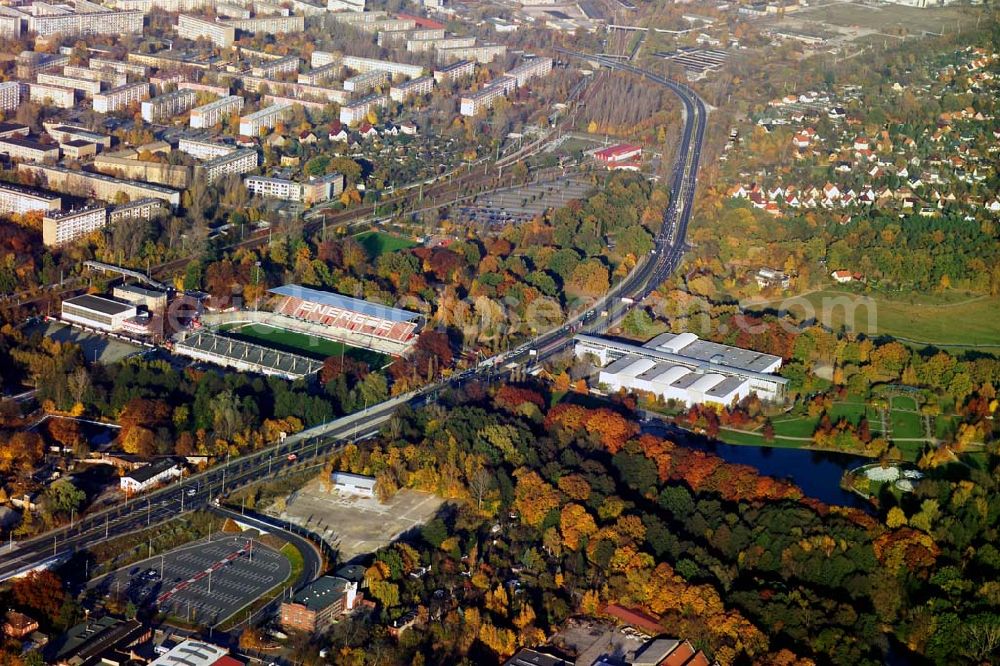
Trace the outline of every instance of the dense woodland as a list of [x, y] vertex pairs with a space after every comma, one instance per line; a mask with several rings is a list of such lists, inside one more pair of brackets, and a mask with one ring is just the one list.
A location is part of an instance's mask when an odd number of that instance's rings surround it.
[[[690, 639], [724, 664], [879, 664], [888, 649], [914, 663], [979, 664], [995, 656], [1000, 622], [997, 577], [1000, 565], [994, 545], [1000, 510], [995, 456], [981, 469], [958, 462], [931, 468], [912, 494], [899, 501], [888, 496], [879, 516], [809, 500], [796, 487], [642, 433], [627, 408], [589, 407], [569, 402], [549, 409], [542, 389], [507, 385], [490, 394], [475, 386], [432, 409], [400, 413], [377, 444], [346, 448], [337, 467], [376, 476], [382, 495], [403, 487], [432, 491], [454, 501], [418, 538], [380, 550], [366, 577], [384, 622], [416, 608], [422, 621], [397, 644], [361, 619], [338, 627], [331, 636], [342, 664], [370, 664], [373, 652], [393, 663], [497, 663], [521, 646], [538, 644], [571, 614], [597, 615], [605, 602], [620, 603], [659, 616], [667, 633]], [[408, 575], [422, 565], [431, 569], [426, 575]]]

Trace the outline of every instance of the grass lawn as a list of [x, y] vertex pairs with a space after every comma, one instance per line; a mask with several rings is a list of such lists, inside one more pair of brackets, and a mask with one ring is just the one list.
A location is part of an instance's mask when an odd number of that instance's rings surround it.
[[924, 429], [920, 415], [912, 412], [893, 410], [890, 415], [892, 426], [892, 435], [894, 439], [903, 438], [920, 438], [924, 437]]
[[857, 423], [865, 415], [867, 410], [866, 405], [862, 403], [840, 402], [836, 402], [831, 406], [830, 413], [831, 420], [836, 421], [841, 418], [845, 418], [852, 423]]
[[836, 329], [842, 326], [872, 336], [887, 335], [920, 345], [954, 346], [969, 345], [1000, 347], [1000, 319], [994, 315], [1000, 305], [1000, 298], [982, 297], [970, 297], [960, 294], [932, 295], [915, 295], [911, 298], [892, 296], [877, 293], [869, 295], [840, 290], [829, 289], [787, 299], [752, 305], [750, 309], [776, 309], [784, 307], [795, 316], [815, 317], [822, 323]]
[[955, 418], [950, 416], [938, 416], [935, 420], [935, 436], [939, 439], [946, 439], [954, 433], [955, 429]]
[[372, 260], [376, 259], [383, 254], [417, 246], [417, 243], [402, 237], [382, 232], [368, 231], [357, 235], [355, 238], [364, 248]]
[[900, 396], [898, 395], [891, 398], [891, 406], [894, 410], [898, 409], [917, 412], [918, 408], [917, 400], [910, 396]]
[[771, 421], [776, 435], [791, 437], [811, 437], [816, 429], [818, 419], [805, 416], [801, 417], [794, 417], [786, 419]]
[[738, 431], [726, 429], [722, 429], [719, 435], [719, 439], [723, 442], [728, 444], [745, 445], [756, 445], [761, 446], [765, 444], [763, 436], [757, 433], [753, 433], [744, 431]]
[[336, 341], [259, 324], [241, 326], [225, 331], [224, 334], [237, 339], [259, 344], [268, 347], [317, 359], [324, 359], [330, 356], [338, 356], [342, 353], [347, 356], [366, 362], [373, 368], [380, 368], [390, 361], [390, 357], [374, 351], [348, 346]]
[[900, 451], [904, 459], [911, 462], [916, 462], [919, 458], [922, 452], [924, 446], [924, 442], [901, 442], [894, 444]]

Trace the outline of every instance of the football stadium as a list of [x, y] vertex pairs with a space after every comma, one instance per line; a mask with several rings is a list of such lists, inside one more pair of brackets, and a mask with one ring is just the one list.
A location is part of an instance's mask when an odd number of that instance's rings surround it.
[[364, 360], [374, 368], [388, 363], [390, 358], [404, 355], [412, 346], [425, 323], [425, 317], [419, 313], [289, 283], [269, 290], [275, 302], [273, 310], [206, 313], [201, 318], [202, 328], [183, 333], [174, 344], [174, 351], [184, 356], [238, 370], [298, 379], [318, 371], [324, 358], [340, 354]]

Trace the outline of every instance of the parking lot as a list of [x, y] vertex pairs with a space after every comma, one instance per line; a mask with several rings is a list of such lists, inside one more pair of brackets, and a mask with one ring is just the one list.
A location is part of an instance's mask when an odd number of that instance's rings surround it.
[[285, 556], [255, 540], [226, 534], [214, 536], [210, 541], [201, 541], [142, 561], [108, 575], [96, 584], [107, 594], [126, 596], [128, 600], [140, 607], [156, 605], [160, 610], [180, 619], [194, 623], [214, 625], [226, 619], [286, 579], [292, 567]]

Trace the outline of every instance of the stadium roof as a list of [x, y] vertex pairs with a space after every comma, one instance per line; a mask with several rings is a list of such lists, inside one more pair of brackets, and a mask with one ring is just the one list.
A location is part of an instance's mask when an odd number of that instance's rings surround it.
[[295, 284], [289, 284], [270, 289], [270, 293], [278, 295], [297, 298], [306, 301], [318, 303], [351, 311], [373, 317], [395, 322], [410, 322], [422, 317], [417, 313], [363, 300], [328, 292], [321, 291]]

